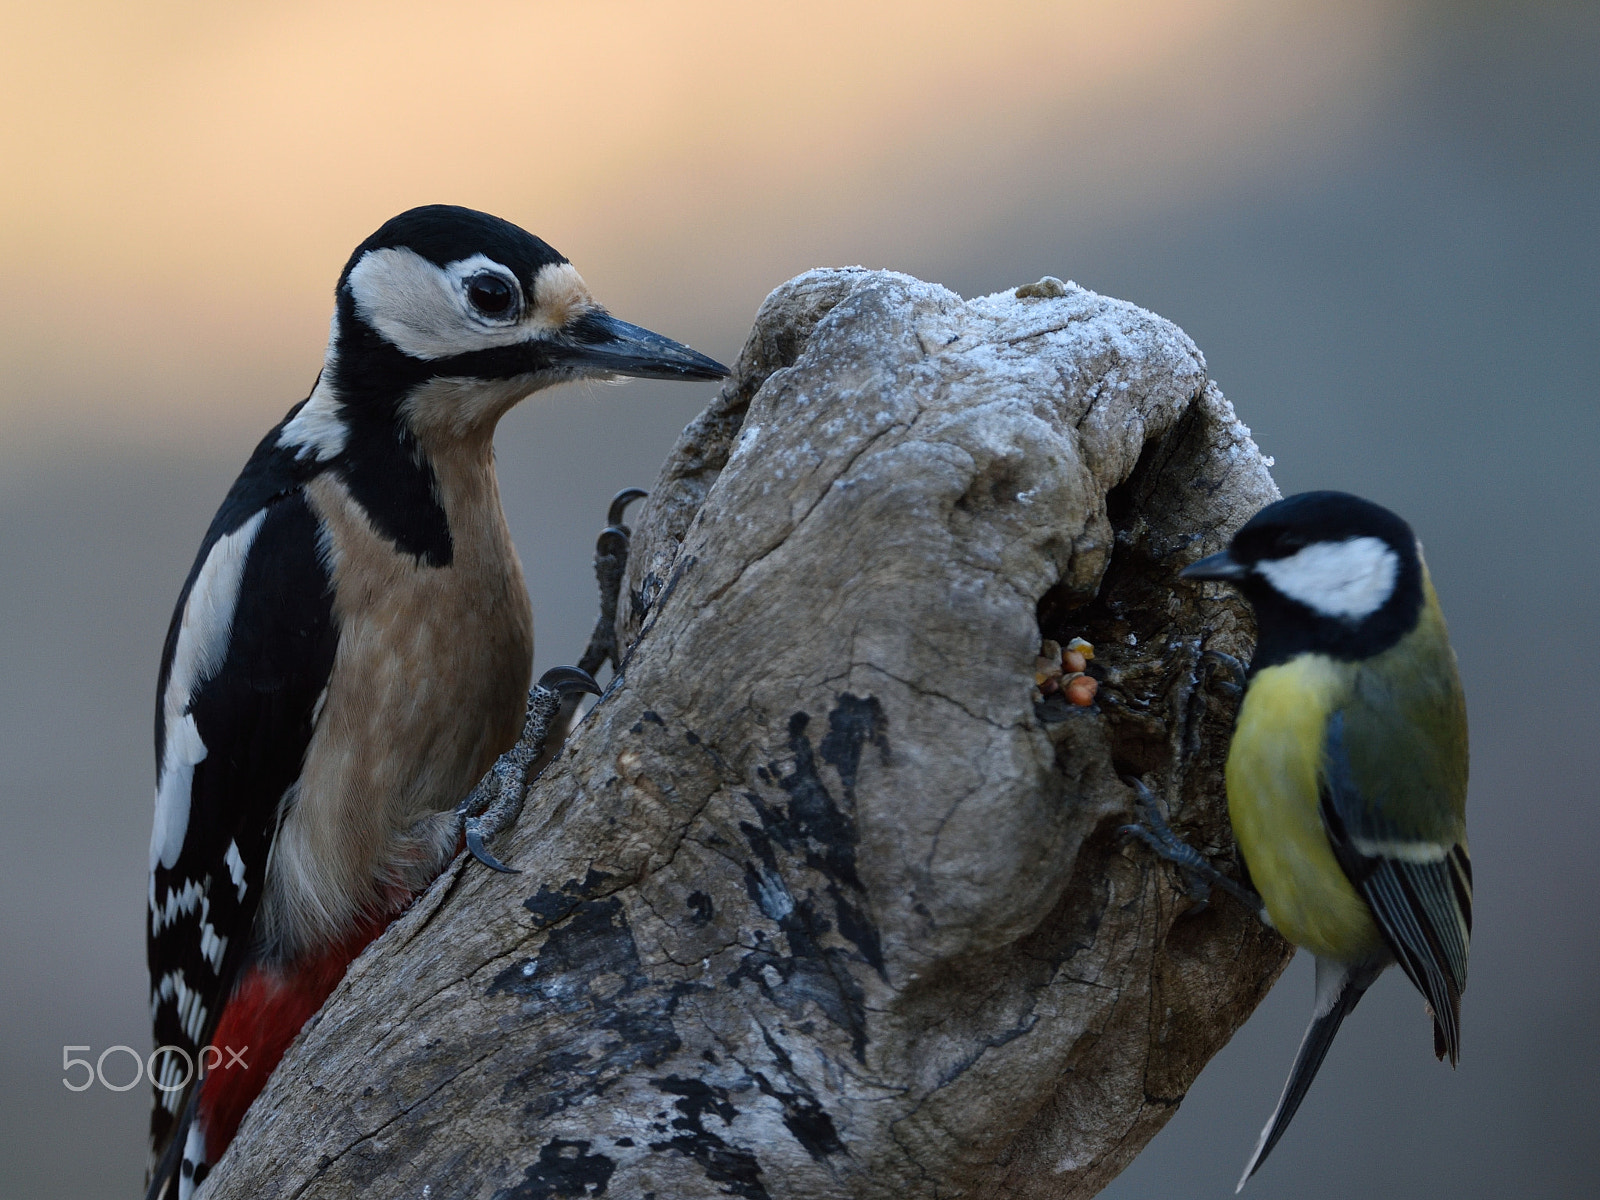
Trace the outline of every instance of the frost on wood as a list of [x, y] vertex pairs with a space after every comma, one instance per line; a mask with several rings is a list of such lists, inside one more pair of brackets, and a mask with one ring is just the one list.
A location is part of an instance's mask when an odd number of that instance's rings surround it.
[[[1122, 774], [1142, 775], [1168, 803], [1181, 833], [1225, 859], [1231, 852], [1219, 777], [1234, 705], [1214, 652], [1248, 656], [1253, 629], [1238, 602], [1175, 578], [1276, 494], [1263, 460], [1184, 333], [1149, 312], [1053, 280], [972, 301], [900, 274], [837, 269], [799, 276], [767, 299], [731, 381], [679, 440], [642, 512], [618, 625], [629, 654], [622, 674], [536, 787], [515, 834], [495, 849], [526, 872], [506, 877], [460, 862], [361, 959], [275, 1076], [208, 1186], [215, 1197], [772, 1197], [1086, 1197], [1107, 1183], [1169, 1118], [1199, 1069], [1242, 1022], [1286, 961], [1284, 945], [1226, 897], [1197, 913], [1169, 869], [1116, 833], [1133, 812]], [[1101, 687], [1093, 708], [1037, 699], [1032, 672], [1042, 637], [1091, 640]]]

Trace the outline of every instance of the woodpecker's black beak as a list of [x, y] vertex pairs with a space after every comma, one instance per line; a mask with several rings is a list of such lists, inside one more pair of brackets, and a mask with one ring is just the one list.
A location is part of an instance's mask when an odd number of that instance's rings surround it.
[[586, 373], [678, 380], [718, 380], [730, 374], [727, 367], [683, 344], [600, 312], [590, 312], [566, 325], [560, 356], [566, 363], [586, 368]]
[[1230, 552], [1225, 550], [1197, 561], [1179, 572], [1181, 578], [1196, 580], [1237, 581], [1247, 576], [1250, 572], [1250, 568], [1232, 558]]

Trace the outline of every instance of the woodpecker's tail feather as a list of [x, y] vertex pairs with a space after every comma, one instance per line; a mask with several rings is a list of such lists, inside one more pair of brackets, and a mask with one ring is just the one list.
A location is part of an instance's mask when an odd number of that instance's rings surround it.
[[145, 1200], [178, 1200], [184, 1150], [191, 1127], [196, 1117], [200, 1087], [191, 1085], [188, 1099], [177, 1122], [173, 1126], [160, 1157], [154, 1163], [148, 1176]]
[[1349, 964], [1318, 958], [1316, 962], [1316, 1006], [1312, 1020], [1304, 1036], [1285, 1087], [1277, 1106], [1261, 1134], [1254, 1152], [1236, 1186], [1237, 1194], [1263, 1163], [1285, 1131], [1305, 1096], [1342, 1022], [1387, 964]]

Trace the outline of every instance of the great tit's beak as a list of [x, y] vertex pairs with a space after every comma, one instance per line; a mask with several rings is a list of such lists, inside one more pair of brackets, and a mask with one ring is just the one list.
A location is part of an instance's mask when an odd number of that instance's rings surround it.
[[1179, 572], [1181, 578], [1196, 580], [1236, 581], [1245, 578], [1250, 572], [1250, 568], [1233, 559], [1229, 551], [1225, 550], [1199, 560]]
[[730, 374], [728, 368], [687, 346], [645, 329], [617, 319], [604, 312], [592, 310], [563, 327], [559, 356], [564, 362], [582, 367], [585, 374], [680, 380], [718, 380]]

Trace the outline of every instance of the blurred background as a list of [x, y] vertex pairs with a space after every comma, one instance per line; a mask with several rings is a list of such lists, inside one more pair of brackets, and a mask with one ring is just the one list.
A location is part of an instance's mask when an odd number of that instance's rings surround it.
[[[1419, 529], [1454, 631], [1472, 705], [1478, 918], [1460, 1071], [1435, 1064], [1419, 997], [1393, 972], [1348, 1022], [1294, 1127], [1249, 1191], [1253, 1197], [1569, 1197], [1595, 1194], [1600, 941], [1594, 909], [1598, 689], [1591, 687], [1600, 567], [1600, 5], [1407, 0], [1143, 0], [967, 5], [932, 0], [766, 5], [737, 2], [431, 5], [410, 0], [255, 4], [10, 0], [0, 14], [0, 584], [0, 980], [0, 1195], [133, 1196], [141, 1175], [148, 1090], [67, 1092], [62, 1045], [148, 1047], [142, 929], [152, 778], [150, 727], [157, 656], [172, 602], [212, 511], [258, 437], [309, 389], [321, 360], [333, 282], [350, 249], [389, 215], [420, 202], [460, 202], [514, 219], [567, 253], [614, 312], [731, 362], [762, 296], [808, 266], [858, 264], [900, 268], [972, 296], [1054, 274], [1151, 308], [1185, 327], [1290, 491], [1340, 486], [1396, 507]], [[624, 484], [646, 484], [707, 388], [634, 383], [545, 394], [509, 416], [498, 439], [502, 485], [537, 607], [540, 668], [575, 658], [593, 618], [589, 557], [607, 497]], [[1299, 961], [1107, 1197], [1226, 1197], [1276, 1098], [1312, 1004], [1309, 964]], [[125, 1080], [132, 1062], [112, 1054], [105, 1072]]]

